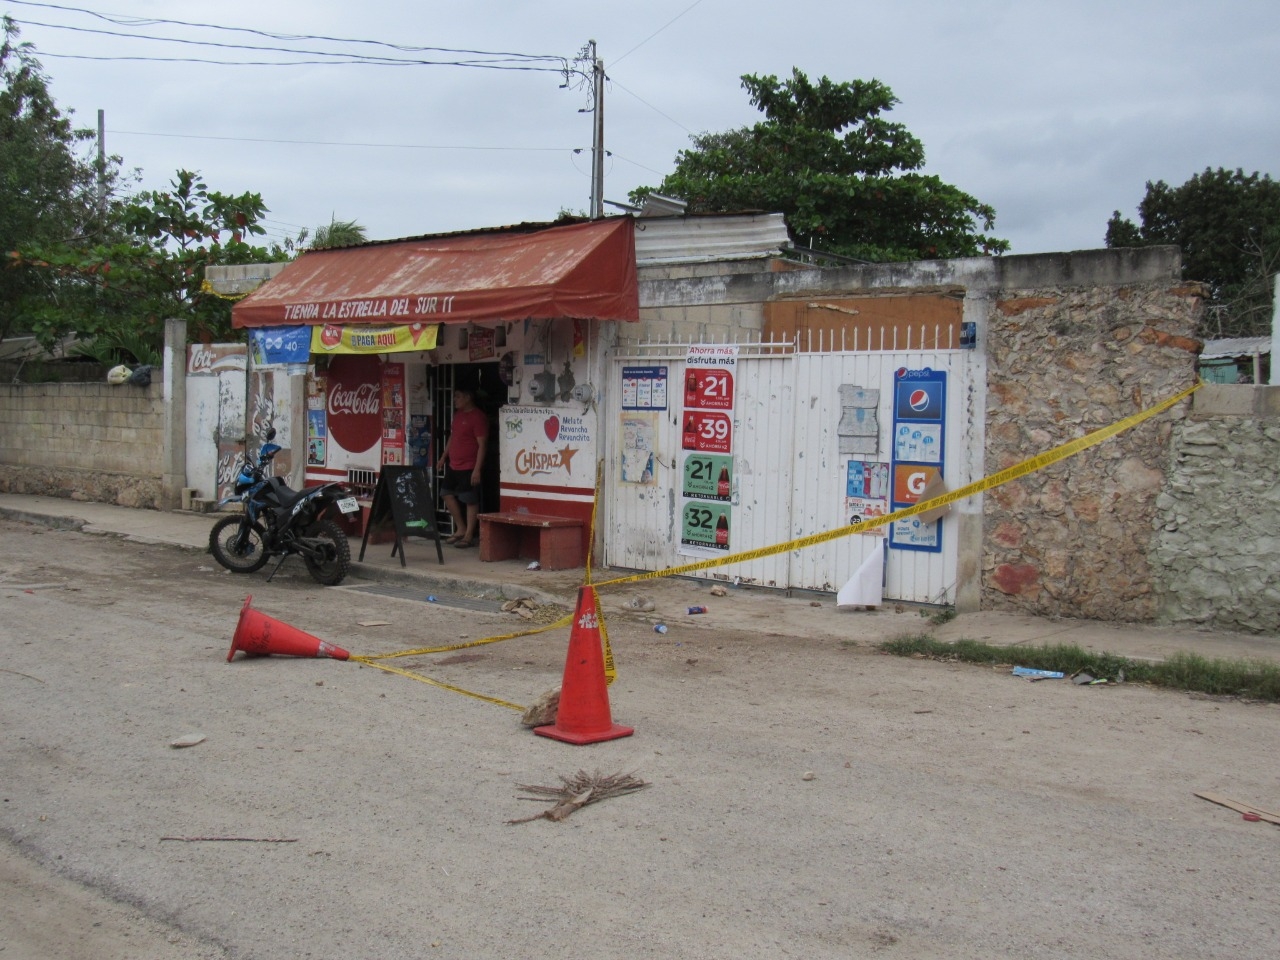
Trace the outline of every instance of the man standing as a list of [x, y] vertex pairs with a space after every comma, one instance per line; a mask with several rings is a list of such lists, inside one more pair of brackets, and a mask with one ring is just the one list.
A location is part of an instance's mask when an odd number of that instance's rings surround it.
[[446, 448], [437, 465], [437, 470], [441, 478], [441, 493], [453, 521], [454, 533], [444, 541], [458, 548], [468, 548], [475, 545], [478, 531], [479, 498], [481, 489], [482, 470], [486, 454], [489, 428], [487, 416], [476, 406], [474, 390], [458, 386], [453, 393], [454, 415]]

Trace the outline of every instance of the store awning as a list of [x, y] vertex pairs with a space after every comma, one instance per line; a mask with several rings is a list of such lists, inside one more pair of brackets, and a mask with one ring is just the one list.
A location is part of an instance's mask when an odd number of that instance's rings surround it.
[[233, 324], [236, 328], [336, 324], [373, 324], [384, 325], [565, 318], [634, 321], [639, 318], [633, 222], [628, 216], [531, 230], [512, 228], [500, 231], [423, 238], [306, 253], [285, 267], [279, 274], [233, 307]]

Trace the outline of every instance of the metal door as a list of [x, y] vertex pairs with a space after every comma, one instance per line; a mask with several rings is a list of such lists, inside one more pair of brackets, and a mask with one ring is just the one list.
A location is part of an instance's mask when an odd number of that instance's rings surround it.
[[[775, 545], [844, 526], [847, 465], [851, 458], [889, 461], [895, 372], [901, 368], [939, 370], [947, 374], [945, 455], [942, 472], [950, 489], [978, 479], [981, 469], [981, 399], [973, 388], [978, 379], [974, 352], [965, 350], [796, 352], [790, 344], [740, 344], [734, 417], [734, 552]], [[658, 570], [691, 562], [679, 553], [681, 505], [680, 396], [670, 389], [665, 410], [623, 409], [620, 386], [626, 368], [663, 369], [670, 384], [681, 383], [688, 344], [643, 344], [614, 359], [605, 406], [604, 562], [625, 569]], [[694, 577], [729, 579], [779, 588], [837, 591], [869, 555], [883, 551], [880, 535], [849, 535], [815, 546], [697, 572]], [[944, 518], [940, 553], [895, 549], [887, 550], [885, 599], [938, 604], [954, 603], [959, 550], [954, 518]], [[877, 453], [857, 457], [841, 453], [839, 434], [841, 385], [879, 391]], [[622, 461], [628, 444], [634, 443], [637, 425], [650, 432], [653, 471], [645, 483], [623, 477]]]

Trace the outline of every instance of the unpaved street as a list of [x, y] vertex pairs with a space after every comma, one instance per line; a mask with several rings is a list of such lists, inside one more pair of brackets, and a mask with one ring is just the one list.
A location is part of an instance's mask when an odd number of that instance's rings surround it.
[[[609, 690], [615, 720], [636, 727], [631, 738], [581, 748], [530, 735], [512, 710], [350, 662], [280, 658], [225, 660], [241, 602], [357, 653], [370, 654], [497, 635], [520, 627], [512, 616], [315, 586], [298, 565], [275, 579], [225, 575], [203, 554], [0, 521], [0, 957], [324, 960], [423, 958], [850, 958], [1274, 958], [1280, 829], [1193, 797], [1202, 789], [1280, 809], [1280, 708], [1135, 688], [1085, 688], [1058, 682], [1029, 683], [983, 668], [887, 657], [831, 639], [681, 624], [664, 637], [619, 614], [608, 620], [620, 678]], [[569, 632], [561, 630], [454, 654], [420, 655], [400, 664], [466, 689], [523, 705], [559, 681]], [[518, 798], [517, 783], [550, 785], [580, 769], [635, 772], [650, 788], [583, 808], [564, 822], [505, 823], [540, 809]], [[188, 732], [207, 739], [183, 750], [169, 744]], [[264, 842], [161, 839], [234, 836]]]

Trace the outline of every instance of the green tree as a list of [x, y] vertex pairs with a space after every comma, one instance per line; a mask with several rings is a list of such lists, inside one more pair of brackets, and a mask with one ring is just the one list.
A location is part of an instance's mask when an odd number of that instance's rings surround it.
[[356, 245], [365, 243], [367, 239], [365, 228], [356, 221], [337, 221], [335, 216], [331, 216], [330, 224], [318, 226], [309, 249], [323, 249]]
[[1205, 338], [1267, 335], [1271, 326], [1273, 275], [1280, 270], [1280, 183], [1265, 175], [1217, 168], [1196, 175], [1177, 188], [1160, 181], [1146, 183], [1146, 193], [1139, 205], [1140, 226], [1114, 212], [1106, 228], [1107, 247], [1127, 247], [1174, 243], [1182, 248], [1184, 277], [1209, 285], [1209, 306], [1198, 334]]
[[163, 322], [169, 318], [186, 319], [190, 338], [209, 341], [231, 339], [231, 302], [214, 294], [204, 283], [206, 266], [270, 262], [279, 252], [249, 245], [245, 237], [266, 233], [259, 221], [267, 210], [259, 193], [232, 195], [210, 190], [198, 173], [179, 169], [168, 190], [142, 192], [121, 204], [114, 217], [121, 235], [112, 241], [83, 246], [32, 243], [19, 246], [17, 260], [47, 278], [47, 288], [59, 292], [28, 310], [34, 331], [47, 344], [72, 331], [87, 342], [81, 351], [100, 358], [125, 348], [124, 360], [143, 361], [147, 346], [158, 350], [163, 342]]
[[650, 192], [681, 197], [693, 212], [728, 212], [754, 209], [783, 213], [797, 247], [809, 246], [868, 261], [898, 261], [996, 254], [1009, 250], [1008, 242], [981, 233], [994, 227], [995, 209], [933, 176], [920, 173], [925, 161], [923, 144], [902, 125], [884, 117], [898, 102], [889, 87], [876, 80], [836, 83], [824, 77], [814, 83], [797, 68], [789, 80], [745, 74], [741, 79], [752, 103], [766, 119], [750, 127], [692, 137], [693, 148], [678, 152], [675, 170], [656, 188], [642, 187], [630, 193], [632, 203], [641, 203]]
[[80, 248], [104, 239], [115, 203], [118, 162], [114, 157], [99, 172], [85, 145], [94, 133], [74, 128], [69, 115], [63, 115], [50, 93], [48, 81], [28, 44], [18, 42], [19, 30], [7, 16], [0, 19], [3, 37], [0, 41], [0, 319], [0, 341], [15, 332], [30, 332], [33, 326], [32, 307], [63, 292], [53, 278], [16, 254], [20, 246], [45, 245]]

